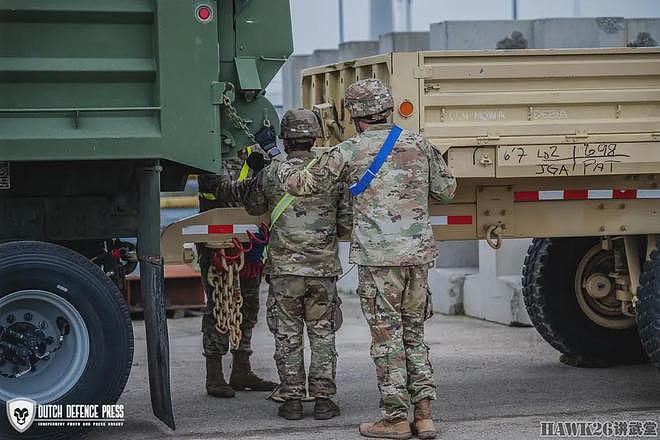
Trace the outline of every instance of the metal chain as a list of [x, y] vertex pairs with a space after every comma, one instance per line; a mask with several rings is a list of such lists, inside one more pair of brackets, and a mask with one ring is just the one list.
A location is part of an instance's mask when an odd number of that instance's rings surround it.
[[233, 105], [231, 100], [227, 93], [223, 93], [223, 103], [225, 107], [225, 113], [227, 117], [232, 123], [234, 127], [242, 131], [248, 138], [252, 144], [257, 144], [256, 140], [253, 134], [249, 129], [248, 125], [251, 121], [240, 116], [237, 111]]
[[212, 294], [214, 303], [213, 312], [215, 320], [215, 328], [221, 334], [229, 334], [230, 344], [235, 348], [239, 347], [242, 336], [241, 326], [243, 319], [243, 315], [241, 311], [243, 303], [243, 298], [241, 293], [239, 273], [242, 269], [244, 265], [244, 257], [242, 253], [239, 259], [228, 264], [224, 255], [222, 255], [222, 259], [223, 271], [218, 270], [212, 263], [209, 268], [207, 279], [209, 285], [213, 290]]
[[[226, 115], [235, 128], [241, 131], [250, 141], [253, 145], [257, 144], [254, 134], [249, 130], [249, 125], [252, 121], [248, 119], [241, 117], [232, 103], [232, 100], [228, 94], [229, 91], [233, 90], [233, 85], [229, 89], [224, 91], [222, 97]], [[271, 123], [266, 117], [263, 122], [263, 126], [270, 127]]]

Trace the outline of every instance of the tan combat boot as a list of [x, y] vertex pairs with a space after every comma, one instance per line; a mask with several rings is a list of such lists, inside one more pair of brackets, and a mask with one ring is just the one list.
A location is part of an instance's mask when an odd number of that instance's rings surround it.
[[437, 435], [437, 431], [434, 425], [432, 418], [430, 399], [425, 399], [415, 403], [413, 430], [419, 439], [434, 439]]
[[276, 383], [259, 378], [256, 374], [252, 371], [248, 353], [238, 351], [233, 353], [233, 359], [232, 370], [229, 383], [234, 390], [241, 391], [272, 391], [277, 387]]
[[382, 419], [374, 423], [364, 423], [359, 426], [359, 431], [362, 436], [374, 438], [397, 439], [410, 439], [412, 436], [412, 432], [408, 420], [400, 419], [390, 421]]
[[219, 355], [210, 355], [206, 357], [206, 388], [208, 394], [215, 397], [228, 398], [235, 396], [235, 391], [226, 383], [223, 372], [222, 363], [222, 357]]

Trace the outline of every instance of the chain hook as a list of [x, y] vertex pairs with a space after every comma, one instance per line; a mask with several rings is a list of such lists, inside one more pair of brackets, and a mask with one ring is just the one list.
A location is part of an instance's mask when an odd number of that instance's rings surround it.
[[495, 250], [500, 249], [503, 241], [501, 234], [502, 230], [500, 223], [495, 225], [491, 225], [487, 228], [485, 240], [490, 247]]

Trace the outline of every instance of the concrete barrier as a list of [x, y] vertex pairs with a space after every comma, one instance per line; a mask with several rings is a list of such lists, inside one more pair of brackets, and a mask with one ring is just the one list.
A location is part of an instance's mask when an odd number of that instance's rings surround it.
[[301, 77], [301, 71], [310, 65], [311, 55], [297, 55], [289, 58], [282, 68], [282, 99], [283, 107], [285, 111], [292, 108], [296, 108], [301, 106], [301, 87], [300, 83]]
[[641, 33], [647, 33], [655, 41], [656, 45], [660, 43], [660, 19], [655, 18], [643, 19], [626, 19], [626, 40], [628, 44], [636, 41]]
[[602, 47], [621, 47], [626, 45], [625, 23], [623, 17], [601, 17], [597, 18], [543, 19], [534, 21], [534, 35], [533, 39], [535, 48], [579, 48]]
[[521, 32], [528, 41], [528, 47], [534, 47], [533, 24], [531, 20], [490, 20], [486, 21], [449, 21], [432, 24], [430, 28], [430, 50], [478, 50], [495, 49], [497, 42], [511, 35], [515, 31]]
[[309, 62], [311, 66], [320, 66], [328, 64], [336, 63], [339, 58], [339, 49], [317, 49], [312, 54]]
[[412, 51], [429, 50], [430, 46], [430, 32], [392, 32], [380, 36], [379, 41], [379, 53], [401, 52]]
[[479, 241], [479, 272], [466, 277], [463, 291], [464, 309], [466, 315], [511, 325], [531, 325], [522, 297], [521, 288], [521, 268], [531, 240], [527, 239], [508, 239], [503, 241], [502, 247], [497, 251], [492, 249], [483, 241]]
[[339, 50], [338, 61], [351, 60], [357, 58], [365, 57], [379, 54], [379, 41], [350, 41], [339, 44]]

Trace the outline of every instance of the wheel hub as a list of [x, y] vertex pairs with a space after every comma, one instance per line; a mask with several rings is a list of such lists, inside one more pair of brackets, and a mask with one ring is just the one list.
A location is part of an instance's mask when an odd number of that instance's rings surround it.
[[601, 299], [606, 297], [612, 293], [612, 288], [613, 284], [608, 276], [600, 273], [596, 273], [589, 276], [583, 285], [589, 295], [593, 298], [597, 299]]
[[622, 314], [621, 301], [616, 296], [615, 281], [607, 274], [614, 273], [614, 254], [610, 251], [604, 250], [600, 244], [596, 244], [582, 258], [577, 268], [575, 282], [575, 291], [578, 303], [585, 315], [591, 320], [602, 327], [623, 330], [634, 326], [635, 318]]
[[[48, 362], [52, 353], [60, 348], [64, 336], [62, 332], [58, 338], [48, 335], [44, 332], [48, 327], [48, 322], [41, 320], [38, 327], [30, 322], [17, 322], [6, 328], [0, 325], [0, 375], [9, 378], [17, 378]], [[58, 317], [57, 321], [64, 325], [68, 325], [64, 317]], [[9, 314], [3, 321], [12, 321], [13, 314]], [[27, 316], [32, 317], [28, 312]]]
[[25, 290], [13, 293], [0, 298], [0, 401], [6, 401], [16, 396], [29, 398], [38, 402], [51, 402], [66, 394], [78, 382], [86, 367], [90, 352], [89, 334], [85, 322], [75, 307], [64, 298], [46, 291]]

